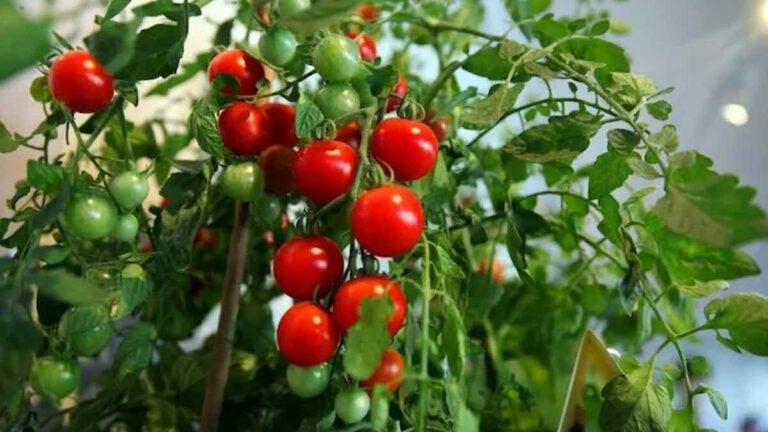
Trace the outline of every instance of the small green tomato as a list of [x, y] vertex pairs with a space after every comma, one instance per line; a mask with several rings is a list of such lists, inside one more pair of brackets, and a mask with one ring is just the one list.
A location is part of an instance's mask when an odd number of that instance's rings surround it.
[[369, 395], [363, 390], [359, 388], [347, 388], [338, 393], [335, 399], [334, 405], [337, 416], [347, 424], [352, 424], [357, 423], [363, 420], [369, 412], [371, 403]]
[[321, 394], [327, 388], [330, 377], [330, 368], [326, 363], [319, 365], [305, 368], [293, 365], [290, 365], [287, 370], [287, 379], [288, 385], [293, 393], [302, 398], [312, 398]]

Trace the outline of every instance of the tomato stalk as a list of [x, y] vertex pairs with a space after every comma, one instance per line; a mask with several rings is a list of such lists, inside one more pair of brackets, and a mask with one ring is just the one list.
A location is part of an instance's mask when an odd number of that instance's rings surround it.
[[421, 352], [419, 382], [419, 394], [417, 418], [417, 431], [422, 432], [426, 430], [426, 421], [430, 387], [428, 370], [429, 352], [430, 305], [431, 293], [431, 285], [430, 274], [431, 268], [429, 242], [425, 234], [423, 241], [424, 254], [422, 264], [422, 285], [423, 299], [421, 327], [421, 337], [422, 343]]

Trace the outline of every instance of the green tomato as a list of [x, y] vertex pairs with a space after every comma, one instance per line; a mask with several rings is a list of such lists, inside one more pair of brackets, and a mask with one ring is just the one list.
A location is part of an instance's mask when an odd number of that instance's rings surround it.
[[262, 186], [262, 176], [261, 171], [257, 163], [253, 162], [244, 162], [228, 166], [225, 170], [222, 176], [221, 182], [224, 193], [229, 197], [235, 200], [242, 201], [253, 201], [258, 197], [261, 192]]
[[92, 306], [88, 307], [79, 307], [68, 310], [63, 316], [59, 324], [58, 330], [59, 334], [66, 342], [72, 351], [78, 355], [87, 356], [91, 356], [100, 352], [108, 342], [111, 337], [113, 332], [108, 312], [104, 307]]
[[131, 214], [119, 216], [115, 228], [114, 236], [118, 241], [129, 242], [133, 242], [138, 234], [139, 226], [137, 218]]
[[65, 230], [70, 234], [76, 237], [86, 240], [95, 240], [100, 239], [112, 234], [118, 217], [117, 210], [111, 201], [103, 196], [82, 194], [72, 198], [65, 209], [63, 215], [63, 222]]
[[63, 358], [57, 358], [48, 356], [39, 358], [33, 363], [31, 374], [31, 384], [35, 391], [42, 396], [51, 400], [57, 401], [75, 391], [79, 385], [81, 373], [79, 365], [71, 359]]
[[278, 5], [278, 10], [281, 17], [291, 17], [299, 14], [308, 10], [311, 6], [311, 0], [279, 0]]
[[326, 364], [322, 364], [316, 366], [303, 368], [295, 365], [290, 365], [287, 370], [287, 379], [288, 385], [293, 393], [302, 398], [312, 398], [321, 394], [327, 388], [330, 377], [330, 367]]
[[277, 66], [284, 66], [291, 62], [296, 52], [297, 42], [294, 34], [285, 28], [274, 26], [269, 29], [259, 40], [259, 49], [262, 56], [268, 63]]
[[327, 119], [335, 120], [352, 114], [360, 109], [360, 99], [358, 94], [353, 87], [348, 84], [332, 83], [322, 88], [316, 93], [315, 101]]
[[262, 197], [255, 203], [255, 212], [258, 219], [266, 225], [270, 227], [275, 225], [280, 221], [283, 210], [282, 200], [276, 195], [269, 193], [264, 193]]
[[347, 81], [353, 77], [358, 71], [359, 67], [362, 63], [357, 43], [351, 39], [340, 35], [331, 35], [324, 38], [315, 48], [313, 54], [313, 61], [316, 71], [326, 80], [332, 82], [342, 82]]
[[115, 176], [109, 184], [110, 193], [121, 208], [127, 211], [132, 211], [144, 201], [148, 195], [149, 191], [149, 186], [147, 178], [143, 175], [132, 171], [128, 171]]
[[349, 388], [343, 390], [337, 394], [334, 402], [334, 406], [337, 416], [347, 424], [353, 424], [362, 421], [366, 416], [370, 408], [370, 397], [365, 391], [359, 388]]

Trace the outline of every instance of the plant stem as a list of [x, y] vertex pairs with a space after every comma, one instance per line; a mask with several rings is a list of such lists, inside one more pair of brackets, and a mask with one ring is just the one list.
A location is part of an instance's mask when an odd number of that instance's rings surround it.
[[200, 428], [201, 432], [217, 432], [219, 419], [228, 376], [231, 353], [239, 306], [240, 289], [242, 282], [250, 234], [250, 222], [252, 211], [251, 203], [239, 202], [235, 203], [235, 211], [234, 222], [227, 260], [227, 266], [222, 293], [221, 309], [218, 327], [214, 342], [210, 372], [208, 377], [203, 406]]
[[422, 343], [420, 365], [419, 398], [417, 421], [417, 431], [422, 432], [426, 431], [426, 425], [427, 409], [429, 398], [428, 366], [429, 356], [429, 334], [430, 312], [431, 288], [430, 271], [430, 248], [428, 239], [424, 235], [423, 240], [424, 253], [422, 265], [422, 277], [423, 301], [421, 327], [421, 341]]

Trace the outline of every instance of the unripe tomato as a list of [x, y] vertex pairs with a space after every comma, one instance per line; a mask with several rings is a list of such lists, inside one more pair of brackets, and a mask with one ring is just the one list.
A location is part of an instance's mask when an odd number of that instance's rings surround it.
[[214, 231], [210, 229], [205, 227], [201, 227], [196, 234], [194, 241], [195, 247], [200, 248], [212, 248], [217, 246], [218, 242], [218, 236]]
[[115, 225], [114, 235], [116, 240], [124, 242], [132, 242], [135, 240], [139, 230], [139, 224], [137, 218], [131, 214], [119, 216]]
[[273, 272], [277, 284], [285, 294], [299, 300], [310, 300], [316, 295], [320, 297], [325, 296], [333, 286], [337, 285], [342, 280], [344, 263], [342, 254], [337, 245], [327, 237], [317, 235], [296, 237], [286, 242], [277, 250], [274, 261]]
[[387, 111], [390, 112], [396, 110], [400, 106], [402, 99], [406, 96], [408, 88], [407, 83], [407, 77], [404, 75], [399, 75], [398, 81], [393, 88], [392, 94], [397, 96], [390, 97], [387, 102]]
[[365, 3], [359, 6], [358, 5], [357, 13], [364, 21], [369, 22], [374, 20], [378, 18], [379, 12], [377, 7], [372, 3]]
[[315, 397], [323, 393], [329, 384], [330, 376], [330, 368], [328, 364], [324, 363], [316, 366], [304, 368], [294, 365], [289, 365], [287, 369], [287, 383], [292, 392], [298, 396], [306, 399]]
[[358, 388], [348, 388], [339, 392], [336, 397], [334, 402], [334, 406], [337, 416], [343, 421], [348, 424], [353, 424], [362, 421], [367, 415], [370, 409], [370, 396], [364, 391]]
[[275, 66], [284, 66], [290, 62], [295, 55], [297, 44], [296, 38], [292, 32], [282, 27], [273, 26], [259, 39], [259, 50], [264, 60]]
[[347, 38], [340, 35], [328, 35], [315, 47], [313, 54], [313, 62], [316, 70], [320, 75], [324, 79], [331, 82], [342, 82], [351, 79], [355, 74], [360, 66], [361, 60], [357, 45], [352, 41]]
[[293, 164], [292, 170], [297, 189], [310, 200], [319, 204], [326, 204], [346, 194], [354, 183], [358, 160], [357, 152], [348, 145], [339, 141], [327, 140], [319, 140], [302, 147], [297, 154]]
[[70, 234], [85, 240], [97, 240], [108, 236], [113, 233], [118, 216], [117, 210], [111, 201], [106, 197], [99, 195], [90, 195], [84, 194], [73, 197], [67, 205], [63, 214], [63, 224], [66, 231]]
[[361, 387], [372, 389], [377, 385], [381, 385], [387, 387], [392, 394], [398, 389], [404, 378], [404, 362], [400, 353], [393, 348], [389, 348], [383, 353], [380, 364], [370, 377], [360, 382]]
[[112, 336], [113, 332], [108, 313], [105, 308], [96, 306], [79, 307], [68, 310], [63, 316], [59, 324], [58, 331], [59, 335], [64, 339], [71, 350], [78, 355], [87, 356], [91, 356], [100, 352], [104, 347]]
[[359, 317], [360, 307], [363, 298], [370, 297], [377, 298], [385, 294], [388, 295], [393, 305], [393, 310], [388, 322], [388, 332], [393, 336], [397, 333], [404, 323], [407, 312], [407, 300], [399, 284], [393, 280], [383, 276], [363, 276], [345, 282], [339, 289], [334, 298], [332, 314], [338, 330], [342, 333], [346, 333], [350, 327], [356, 323]]
[[65, 358], [57, 358], [48, 356], [36, 359], [32, 365], [31, 374], [31, 384], [35, 391], [42, 396], [53, 401], [57, 401], [67, 396], [77, 389], [79, 385], [81, 374], [79, 365], [71, 359]]
[[425, 219], [422, 206], [417, 196], [411, 190], [399, 185], [383, 185], [367, 191], [360, 196], [354, 204], [351, 214], [351, 230], [353, 235], [364, 249], [377, 256], [384, 257], [398, 257], [404, 255], [414, 247], [419, 240], [424, 228]]
[[221, 179], [222, 189], [225, 194], [232, 199], [246, 202], [256, 200], [260, 195], [262, 188], [262, 173], [257, 163], [253, 162], [244, 162], [228, 166], [225, 170]]
[[296, 155], [296, 151], [292, 148], [279, 145], [273, 145], [263, 151], [259, 157], [259, 165], [263, 171], [264, 179], [264, 189], [269, 192], [277, 194], [286, 194], [295, 190], [296, 188], [292, 172], [292, 165]]
[[283, 17], [290, 17], [295, 16], [299, 14], [308, 10], [311, 6], [311, 0], [278, 0], [278, 10], [282, 18]]
[[361, 140], [361, 133], [358, 123], [353, 121], [338, 129], [337, 130], [335, 140], [343, 142], [355, 149], [359, 148]]
[[332, 83], [326, 85], [317, 92], [315, 97], [315, 101], [323, 113], [326, 118], [333, 120], [350, 115], [360, 109], [360, 100], [359, 96], [353, 87], [348, 84]]
[[[258, 91], [257, 84], [265, 75], [264, 70], [260, 62], [245, 51], [240, 49], [228, 49], [216, 55], [209, 64], [208, 71], [208, 76], [209, 82], [213, 82], [219, 74], [223, 74], [232, 76], [238, 81], [239, 85], [238, 95], [245, 96], [255, 95]], [[221, 90], [222, 94], [230, 95], [234, 93], [234, 89], [225, 86]]]
[[289, 147], [293, 147], [298, 143], [298, 139], [295, 133], [295, 121], [296, 111], [294, 107], [290, 105], [278, 103], [267, 103], [259, 106], [259, 107], [267, 116], [269, 120], [269, 127], [272, 139], [272, 144], [276, 144]]
[[339, 334], [329, 314], [319, 306], [310, 302], [302, 302], [294, 305], [285, 313], [278, 324], [277, 333], [277, 344], [279, 352], [284, 356], [288, 363], [303, 367], [315, 366], [325, 362], [332, 357], [339, 343]]
[[125, 211], [132, 211], [144, 202], [149, 193], [149, 184], [146, 176], [132, 171], [126, 171], [115, 176], [109, 184], [109, 190], [116, 203]]
[[107, 70], [87, 51], [79, 50], [74, 50], [59, 55], [52, 63], [48, 77], [48, 84], [54, 98], [71, 111], [83, 113], [91, 113], [103, 110], [108, 106], [114, 94], [114, 80]]
[[218, 122], [220, 134], [224, 145], [235, 155], [256, 155], [271, 145], [270, 122], [266, 114], [256, 105], [245, 102], [236, 102], [221, 112]]
[[345, 34], [349, 39], [356, 40], [358, 44], [359, 53], [362, 60], [371, 62], [375, 60], [377, 56], [377, 49], [375, 41], [370, 36], [364, 35], [360, 36], [357, 31], [350, 31]]
[[450, 120], [446, 117], [434, 118], [435, 112], [434, 110], [429, 110], [426, 115], [425, 121], [435, 134], [438, 141], [443, 141], [448, 134], [450, 127]]
[[397, 180], [402, 181], [408, 181], [420, 179], [430, 172], [434, 167], [437, 160], [439, 147], [437, 138], [432, 130], [425, 124], [419, 121], [397, 118], [390, 118], [381, 122], [374, 130], [371, 147], [371, 154], [387, 170], [391, 170]]

